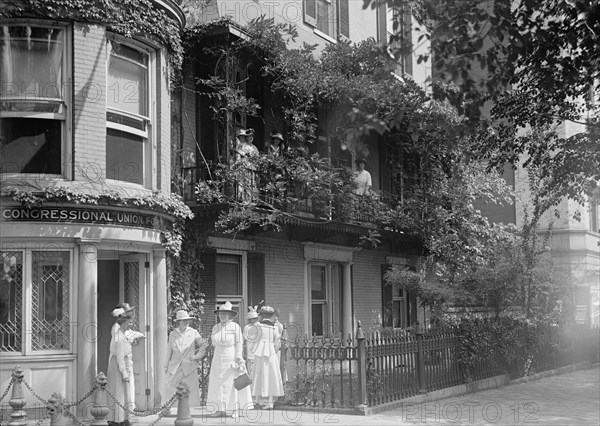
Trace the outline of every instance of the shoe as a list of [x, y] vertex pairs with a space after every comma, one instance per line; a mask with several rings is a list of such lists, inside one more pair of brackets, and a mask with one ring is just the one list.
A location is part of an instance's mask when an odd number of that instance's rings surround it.
[[222, 418], [226, 417], [226, 412], [222, 411], [220, 411], [210, 414], [209, 414], [205, 417], [212, 418]]

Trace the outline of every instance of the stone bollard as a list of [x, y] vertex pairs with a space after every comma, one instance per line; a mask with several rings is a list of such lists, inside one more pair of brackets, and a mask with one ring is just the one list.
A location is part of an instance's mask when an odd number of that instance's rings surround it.
[[50, 426], [66, 426], [75, 425], [78, 424], [74, 422], [68, 414], [68, 410], [65, 406], [65, 401], [60, 393], [53, 393], [47, 402], [46, 406], [48, 413], [50, 417]]
[[13, 379], [11, 398], [9, 404], [13, 410], [10, 415], [11, 420], [8, 422], [8, 426], [27, 426], [27, 417], [26, 413], [23, 409], [26, 403], [23, 394], [22, 383], [24, 376], [23, 369], [18, 365], [13, 368], [12, 375], [12, 381]]
[[190, 414], [189, 397], [189, 389], [186, 383], [180, 382], [177, 388], [178, 405], [177, 412], [177, 417], [173, 424], [176, 426], [193, 426], [194, 421]]
[[109, 412], [109, 409], [107, 403], [107, 380], [106, 375], [101, 371], [96, 377], [96, 387], [94, 400], [94, 404], [90, 412], [94, 419], [90, 424], [92, 426], [101, 426], [108, 425], [106, 418]]

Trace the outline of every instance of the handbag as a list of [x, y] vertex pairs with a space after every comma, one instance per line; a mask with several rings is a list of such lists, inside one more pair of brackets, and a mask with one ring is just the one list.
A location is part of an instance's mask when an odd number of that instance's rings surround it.
[[241, 390], [248, 386], [252, 383], [252, 380], [249, 375], [245, 372], [234, 379], [234, 386], [237, 391]]

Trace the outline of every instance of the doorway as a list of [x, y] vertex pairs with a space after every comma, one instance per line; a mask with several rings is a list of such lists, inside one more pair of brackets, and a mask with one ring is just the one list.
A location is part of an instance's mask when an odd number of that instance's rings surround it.
[[132, 346], [133, 356], [133, 371], [135, 387], [135, 403], [137, 409], [144, 410], [149, 408], [149, 391], [148, 387], [149, 379], [149, 363], [147, 346], [149, 339], [147, 330], [146, 283], [149, 279], [144, 255], [135, 253], [120, 256], [116, 259], [104, 259], [98, 261], [98, 298], [97, 302], [98, 310], [98, 370], [107, 373], [111, 336], [111, 329], [115, 321], [110, 313], [118, 303], [126, 302], [135, 307], [131, 324], [131, 329], [144, 333], [147, 338]]

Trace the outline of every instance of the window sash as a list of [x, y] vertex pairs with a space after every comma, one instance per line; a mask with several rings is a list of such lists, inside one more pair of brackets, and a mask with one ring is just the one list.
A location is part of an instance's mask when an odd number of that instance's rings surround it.
[[[17, 251], [0, 251], [0, 258], [3, 266], [2, 275], [5, 275], [13, 257], [20, 269], [20, 279], [14, 282], [20, 281], [20, 288], [15, 287], [14, 308], [5, 316], [3, 308], [0, 314], [0, 353], [10, 353], [26, 355], [73, 353], [73, 337], [71, 328], [72, 294], [72, 251], [63, 249], [51, 250], [34, 250], [26, 249]], [[5, 345], [13, 340], [16, 344], [11, 348]], [[7, 317], [14, 317], [14, 321], [6, 322]], [[6, 301], [5, 291], [2, 295]], [[12, 324], [12, 329], [6, 329]]]

